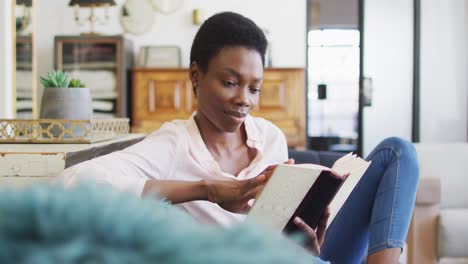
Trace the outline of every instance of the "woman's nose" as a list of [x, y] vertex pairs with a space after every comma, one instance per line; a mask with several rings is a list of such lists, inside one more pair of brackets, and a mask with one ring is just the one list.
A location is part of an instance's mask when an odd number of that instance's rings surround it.
[[249, 94], [249, 90], [248, 87], [243, 87], [239, 89], [238, 90], [236, 94], [235, 101], [236, 104], [241, 106], [246, 107], [250, 106]]

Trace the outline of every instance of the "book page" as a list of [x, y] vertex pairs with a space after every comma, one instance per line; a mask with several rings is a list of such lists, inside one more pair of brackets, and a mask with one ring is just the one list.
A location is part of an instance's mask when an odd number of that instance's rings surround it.
[[345, 161], [345, 162], [338, 164], [338, 166], [333, 165], [332, 170], [333, 171], [341, 175], [344, 175], [352, 172], [366, 165], [367, 163], [368, 162], [358, 157], [353, 158], [355, 159]]
[[354, 156], [352, 152], [349, 153], [335, 161], [332, 167], [332, 168], [337, 166], [342, 163], [348, 160], [352, 160], [355, 155]]
[[370, 165], [370, 161], [368, 162], [361, 158], [355, 156], [355, 157], [351, 159], [347, 158], [344, 162], [339, 163], [335, 167], [336, 163], [331, 169], [341, 175], [350, 174], [344, 182], [340, 189], [332, 201], [329, 206], [330, 210], [330, 215], [329, 220], [327, 224], [327, 228], [336, 216], [338, 212], [346, 201], [349, 196], [363, 175]]
[[278, 165], [270, 179], [261, 193], [257, 198], [252, 208], [247, 216], [247, 220], [253, 220], [253, 221], [270, 227], [277, 232], [281, 232], [317, 178], [320, 174], [322, 170], [314, 166], [307, 168], [296, 165]]
[[318, 164], [305, 163], [301, 163], [303, 164], [294, 164], [295, 167], [298, 167], [312, 169], [322, 170], [326, 170], [327, 171], [332, 169]]

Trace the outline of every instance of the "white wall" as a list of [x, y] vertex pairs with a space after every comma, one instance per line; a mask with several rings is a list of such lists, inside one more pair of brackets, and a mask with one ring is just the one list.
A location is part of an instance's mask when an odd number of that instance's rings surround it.
[[12, 67], [13, 59], [13, 45], [12, 36], [13, 32], [12, 27], [12, 6], [11, 1], [0, 1], [0, 41], [0, 65], [0, 118], [13, 118], [14, 115], [13, 110], [13, 71]]
[[421, 142], [448, 142], [467, 141], [468, 97], [468, 0], [421, 0], [421, 7], [421, 97], [421, 118], [420, 122], [421, 134]]
[[[196, 8], [203, 9], [206, 17], [221, 11], [232, 11], [240, 13], [254, 20], [260, 27], [269, 29], [272, 42], [272, 48], [273, 66], [282, 67], [305, 67], [305, 50], [306, 10], [306, 0], [300, 0], [282, 1], [260, 0], [185, 0], [182, 8], [173, 14], [165, 15], [155, 12], [155, 23], [151, 31], [141, 36], [126, 35], [134, 41], [136, 52], [141, 45], [178, 45], [182, 51], [182, 66], [187, 67], [189, 63], [189, 54], [192, 41], [198, 27], [192, 24], [192, 10]], [[53, 68], [53, 35], [72, 35], [87, 31], [90, 27], [78, 27], [75, 23], [73, 17], [74, 9], [67, 6], [69, 0], [39, 0], [38, 5], [38, 33], [39, 73], [43, 74]], [[118, 6], [110, 8], [111, 14], [111, 23], [104, 26], [98, 25], [95, 31], [109, 34], [123, 34], [118, 18], [120, 10], [124, 0], [116, 0]], [[80, 12], [83, 16], [88, 15], [89, 10], [84, 9]], [[98, 15], [103, 14], [103, 10], [96, 10]], [[54, 15], [46, 15], [52, 11]]]
[[411, 140], [412, 109], [413, 39], [413, 1], [403, 0], [365, 0], [364, 32], [364, 76], [373, 78], [373, 99], [372, 106], [364, 108], [363, 117], [363, 152], [366, 156], [379, 142], [387, 137], [396, 136]]
[[[126, 0], [116, 0], [117, 5], [110, 8], [110, 22], [104, 25], [97, 24], [95, 28], [96, 32], [107, 34], [123, 34], [133, 40], [135, 56], [142, 45], [178, 45], [181, 49], [183, 67], [188, 67], [191, 43], [199, 27], [192, 24], [192, 9], [203, 9], [206, 18], [218, 12], [231, 11], [240, 13], [254, 20], [260, 27], [268, 29], [270, 33], [273, 63], [273, 67], [305, 67], [306, 19], [306, 0], [289, 0], [286, 7], [284, 1], [259, 0], [184, 0], [183, 5], [179, 10], [167, 16], [154, 11], [155, 21], [151, 31], [139, 36], [124, 33], [119, 21], [121, 7]], [[53, 40], [55, 35], [77, 35], [82, 32], [89, 32], [89, 25], [79, 26], [74, 22], [74, 8], [68, 6], [69, 0], [41, 0], [36, 2], [37, 6], [37, 31], [38, 75], [44, 75], [53, 69]], [[89, 16], [89, 9], [83, 9], [79, 11], [83, 18]], [[96, 16], [104, 17], [104, 9], [96, 9]], [[39, 99], [42, 95], [42, 86], [38, 85]], [[49, 15], [52, 11], [54, 15]]]

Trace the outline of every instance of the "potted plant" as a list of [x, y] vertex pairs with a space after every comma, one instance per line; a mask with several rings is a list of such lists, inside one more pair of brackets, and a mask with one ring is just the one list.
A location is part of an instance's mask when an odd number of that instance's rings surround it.
[[[68, 73], [59, 70], [51, 72], [46, 76], [41, 76], [40, 81], [44, 88], [41, 102], [40, 115], [40, 119], [56, 119], [79, 120], [91, 120], [93, 112], [92, 105], [92, 100], [90, 90], [79, 80], [75, 79], [71, 79]], [[51, 133], [56, 137], [62, 133], [62, 129], [56, 129]], [[85, 131], [81, 128], [83, 132], [73, 131], [76, 136], [80, 136], [79, 133], [83, 134]]]

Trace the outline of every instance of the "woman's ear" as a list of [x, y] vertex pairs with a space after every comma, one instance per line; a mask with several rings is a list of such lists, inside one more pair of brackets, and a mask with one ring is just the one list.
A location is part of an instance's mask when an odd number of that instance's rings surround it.
[[197, 63], [196, 62], [192, 62], [189, 69], [189, 75], [193, 88], [194, 95], [196, 96], [197, 93], [196, 92], [198, 86], [200, 74], [200, 69]]

